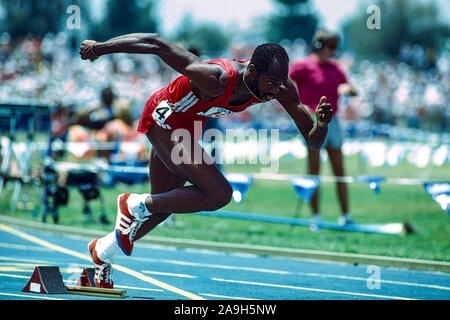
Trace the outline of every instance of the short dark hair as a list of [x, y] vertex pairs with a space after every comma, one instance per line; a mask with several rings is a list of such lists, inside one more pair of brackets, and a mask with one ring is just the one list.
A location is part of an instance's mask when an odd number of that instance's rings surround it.
[[252, 55], [250, 63], [254, 65], [258, 73], [259, 72], [266, 72], [268, 69], [275, 56], [279, 62], [283, 65], [287, 67], [289, 66], [289, 58], [287, 53], [283, 47], [275, 43], [266, 43], [260, 45], [256, 47]]
[[334, 40], [339, 42], [340, 38], [338, 34], [324, 29], [318, 29], [313, 36], [312, 41], [312, 50], [314, 51], [318, 51], [331, 40]]

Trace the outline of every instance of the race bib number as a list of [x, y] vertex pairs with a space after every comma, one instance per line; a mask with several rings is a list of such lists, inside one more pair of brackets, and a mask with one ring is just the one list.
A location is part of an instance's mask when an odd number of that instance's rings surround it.
[[168, 105], [167, 100], [165, 100], [160, 102], [160, 103], [153, 112], [152, 115], [153, 119], [159, 124], [163, 124], [172, 113], [172, 108]]

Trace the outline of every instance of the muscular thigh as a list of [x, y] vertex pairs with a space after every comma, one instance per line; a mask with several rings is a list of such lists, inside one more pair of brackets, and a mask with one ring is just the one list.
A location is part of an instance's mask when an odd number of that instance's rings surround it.
[[[150, 163], [152, 189], [154, 184], [164, 183], [166, 176], [170, 181], [170, 185], [187, 181], [198, 187], [199, 190], [206, 193], [222, 188], [230, 188], [229, 184], [223, 175], [217, 168], [211, 159], [200, 146], [192, 137], [188, 138], [184, 137], [181, 142], [172, 140], [172, 131], [165, 130], [155, 125], [154, 125], [147, 134], [148, 139], [152, 145], [152, 153], [156, 164], [152, 171]], [[182, 146], [185, 161], [175, 163], [173, 156], [174, 147], [179, 149], [180, 145]], [[161, 169], [163, 173], [158, 172]]]
[[150, 173], [150, 179], [151, 193], [156, 194], [160, 193], [167, 192], [176, 188], [184, 186], [186, 180], [175, 174], [168, 169], [161, 160], [156, 153], [153, 148], [150, 155], [150, 163], [149, 167]]

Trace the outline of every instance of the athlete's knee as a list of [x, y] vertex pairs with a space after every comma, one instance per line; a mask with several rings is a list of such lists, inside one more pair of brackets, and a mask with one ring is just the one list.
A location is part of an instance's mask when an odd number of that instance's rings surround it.
[[209, 195], [208, 207], [208, 211], [212, 211], [217, 210], [227, 205], [231, 200], [233, 191], [231, 185], [227, 182], [223, 183], [210, 194]]

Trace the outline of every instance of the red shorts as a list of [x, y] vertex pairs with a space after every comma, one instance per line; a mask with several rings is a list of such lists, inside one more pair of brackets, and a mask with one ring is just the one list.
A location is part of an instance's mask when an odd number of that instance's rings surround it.
[[179, 129], [186, 129], [196, 139], [200, 139], [203, 128], [206, 122], [206, 119], [195, 119], [184, 116], [180, 113], [174, 112], [167, 102], [169, 99], [166, 88], [162, 88], [155, 92], [148, 100], [145, 105], [137, 128], [137, 132], [146, 134], [154, 124], [156, 124], [164, 129], [173, 131]]

